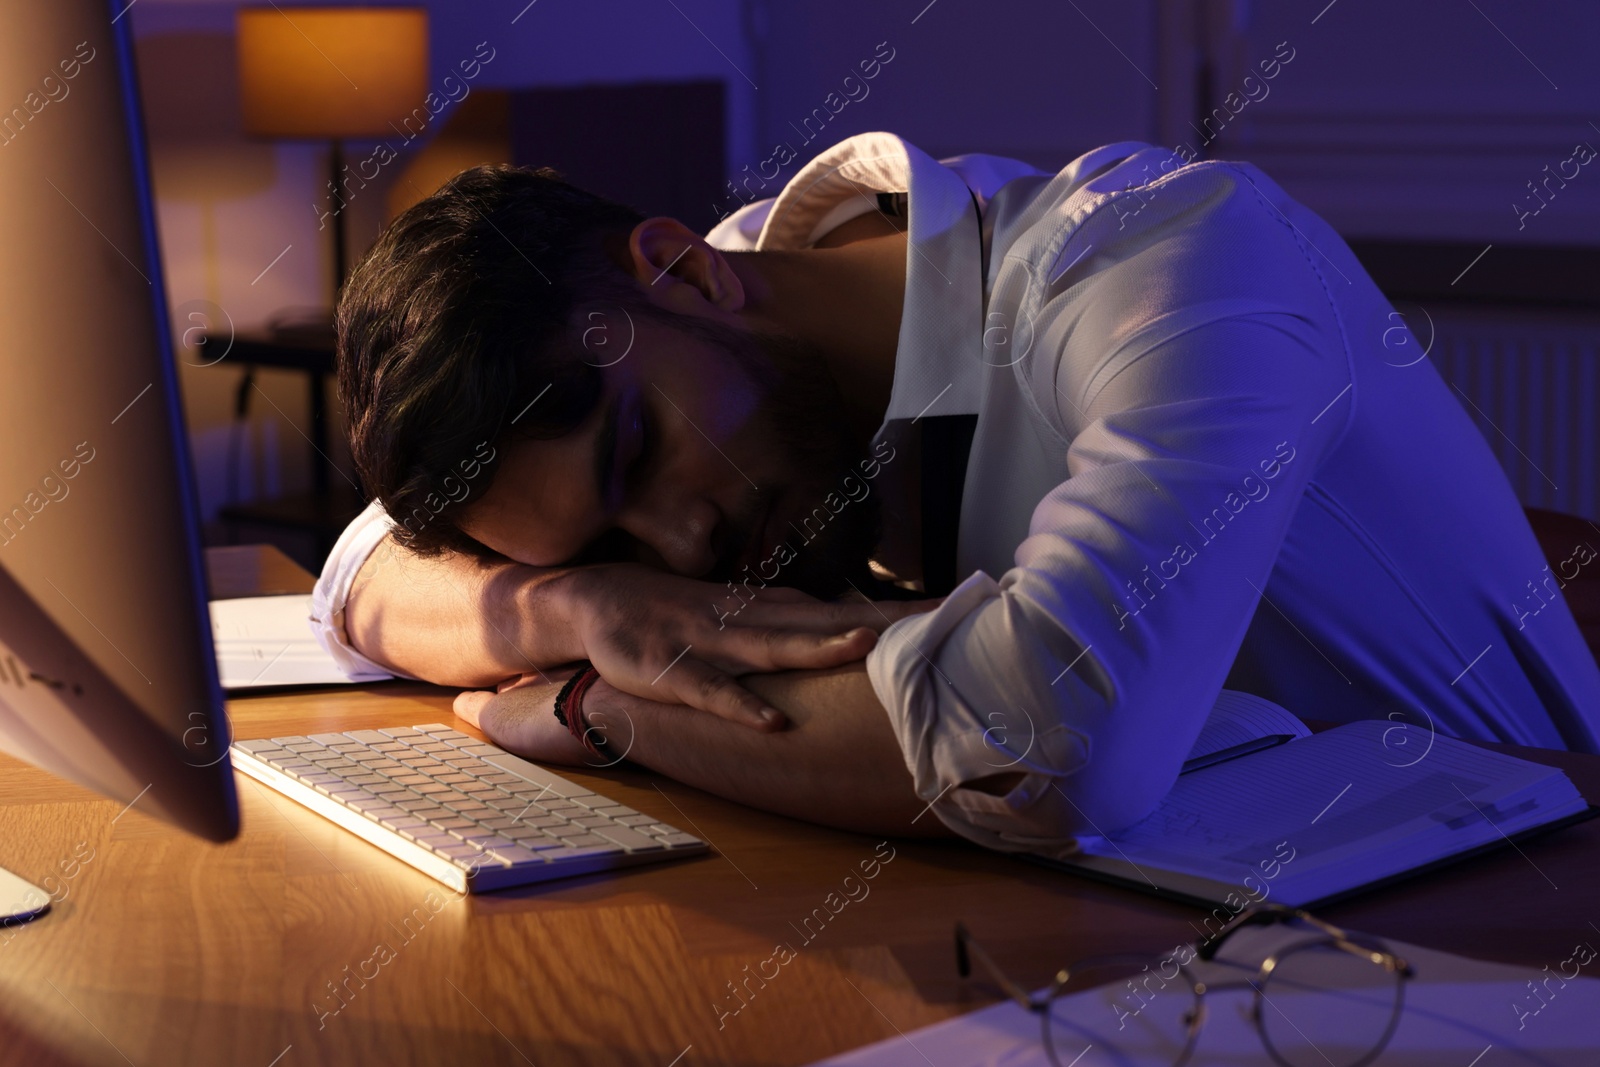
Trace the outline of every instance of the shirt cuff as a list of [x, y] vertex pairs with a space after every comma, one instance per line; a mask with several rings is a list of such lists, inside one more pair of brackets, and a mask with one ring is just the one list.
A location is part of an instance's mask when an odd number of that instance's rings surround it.
[[375, 500], [347, 526], [325, 562], [312, 594], [312, 630], [319, 643], [346, 676], [355, 681], [378, 681], [396, 677], [415, 678], [409, 675], [389, 670], [357, 651], [349, 641], [345, 624], [345, 608], [354, 580], [367, 559], [395, 525]]
[[[917, 793], [944, 824], [957, 833], [990, 849], [1065, 854], [1075, 850], [1075, 840], [1059, 830], [1074, 821], [1060, 809], [1070, 802], [1056, 785], [1056, 780], [1085, 766], [1090, 756], [1089, 735], [1057, 720], [1039, 722], [1031, 714], [998, 712], [992, 684], [966, 652], [968, 631], [986, 610], [1003, 610], [1001, 585], [980, 570], [956, 587], [936, 610], [907, 617], [888, 627], [866, 660], [867, 675], [892, 724]], [[1022, 778], [1004, 795], [965, 786], [968, 782], [1018, 773]], [[942, 655], [947, 644], [958, 654]]]

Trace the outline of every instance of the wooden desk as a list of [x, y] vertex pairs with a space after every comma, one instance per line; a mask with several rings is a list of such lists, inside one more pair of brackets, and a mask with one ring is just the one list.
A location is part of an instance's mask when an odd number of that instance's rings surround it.
[[[1104, 951], [1167, 948], [1194, 936], [1200, 911], [1039, 869], [962, 843], [897, 843], [863, 899], [828, 911], [879, 841], [751, 811], [644, 772], [561, 773], [713, 841], [716, 855], [464, 899], [309, 812], [239, 776], [245, 830], [234, 843], [211, 847], [11, 759], [0, 757], [0, 864], [38, 883], [55, 872], [65, 897], [44, 920], [0, 933], [0, 1064], [136, 1064], [343, 1065], [798, 1064], [907, 1031], [988, 1002], [961, 990], [953, 971], [952, 922], [963, 918], [1010, 970], [1035, 987], [1071, 957]], [[1575, 942], [1594, 939], [1600, 822], [1592, 822], [1328, 912], [1330, 918], [1362, 930], [1463, 953], [1540, 967], [1567, 959]], [[450, 691], [413, 683], [388, 684], [239, 698], [228, 705], [239, 738], [451, 721]], [[1523, 752], [1566, 769], [1590, 798], [1600, 796], [1600, 757]], [[214, 589], [273, 563], [213, 558]], [[731, 986], [748, 980], [752, 995], [737, 1015]], [[794, 947], [792, 960], [773, 960], [779, 942]], [[329, 984], [348, 981], [345, 1007]], [[908, 1045], [906, 1063], [924, 1062]]]

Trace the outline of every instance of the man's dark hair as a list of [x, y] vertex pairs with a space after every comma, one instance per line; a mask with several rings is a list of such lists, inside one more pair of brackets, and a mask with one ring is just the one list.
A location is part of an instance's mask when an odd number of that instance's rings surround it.
[[410, 549], [428, 557], [449, 549], [483, 556], [487, 549], [457, 529], [453, 519], [465, 501], [486, 487], [511, 436], [550, 440], [571, 431], [593, 410], [601, 389], [600, 371], [567, 344], [578, 302], [604, 298], [629, 306], [639, 299], [631, 278], [604, 253], [605, 238], [627, 233], [643, 218], [637, 211], [575, 188], [550, 170], [485, 164], [465, 171], [394, 220], [359, 264], [346, 284], [337, 312], [338, 379], [349, 428], [353, 459], [365, 489], [401, 527], [395, 536]]

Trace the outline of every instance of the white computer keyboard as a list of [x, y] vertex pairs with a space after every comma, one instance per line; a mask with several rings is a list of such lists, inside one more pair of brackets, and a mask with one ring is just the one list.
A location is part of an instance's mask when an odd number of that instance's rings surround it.
[[442, 724], [239, 741], [230, 747], [234, 767], [460, 892], [479, 892], [709, 851], [706, 842]]

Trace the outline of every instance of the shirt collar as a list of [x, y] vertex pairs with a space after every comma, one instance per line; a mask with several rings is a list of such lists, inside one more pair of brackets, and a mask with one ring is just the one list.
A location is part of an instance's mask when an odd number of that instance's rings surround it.
[[815, 226], [831, 211], [852, 197], [872, 200], [877, 192], [906, 192], [909, 220], [906, 290], [890, 398], [884, 421], [977, 412], [981, 396], [983, 360], [972, 350], [982, 337], [983, 292], [981, 230], [972, 191], [958, 174], [897, 136], [886, 133], [864, 133], [840, 142], [815, 157], [788, 182], [768, 213], [756, 243], [756, 250], [798, 249], [813, 243]]

